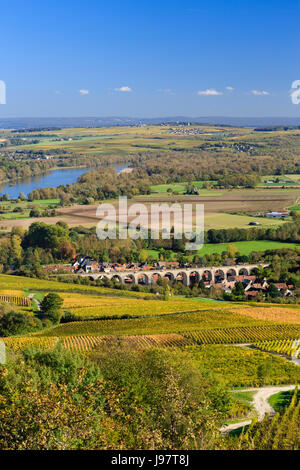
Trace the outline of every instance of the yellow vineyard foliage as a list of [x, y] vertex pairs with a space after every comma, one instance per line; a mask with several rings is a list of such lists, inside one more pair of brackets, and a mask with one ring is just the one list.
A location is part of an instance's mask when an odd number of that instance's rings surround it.
[[25, 295], [23, 291], [22, 290], [6, 289], [1, 289], [0, 294], [0, 295], [17, 296], [23, 296]]
[[300, 309], [295, 308], [281, 307], [276, 307], [256, 306], [255, 308], [249, 307], [244, 308], [235, 310], [236, 312], [250, 317], [259, 320], [271, 321], [283, 323], [287, 323], [300, 324]]
[[61, 295], [64, 299], [63, 307], [68, 309], [77, 316], [84, 317], [118, 316], [127, 315], [135, 316], [156, 315], [181, 312], [197, 311], [206, 310], [209, 305], [208, 303], [185, 299], [176, 299], [167, 301], [135, 299], [128, 298], [110, 297], [105, 296], [101, 297], [85, 296], [79, 295]]
[[300, 339], [286, 339], [284, 340], [261, 341], [254, 344], [255, 347], [264, 351], [273, 352], [285, 355], [292, 358], [296, 359], [300, 358]]
[[4, 295], [1, 292], [0, 295], [0, 302], [5, 302], [12, 303], [18, 306], [25, 307], [30, 307], [31, 305], [30, 299], [24, 296], [20, 296]]
[[7, 337], [3, 338], [0, 338], [5, 344], [8, 350], [13, 351], [23, 350], [23, 349], [34, 346], [40, 349], [44, 349], [49, 350], [53, 348], [56, 344], [58, 342], [58, 338], [54, 337]]
[[155, 347], [179, 347], [193, 344], [193, 341], [178, 334], [163, 334], [161, 335], [147, 335], [133, 336], [111, 337], [113, 336], [103, 337], [87, 336], [69, 337], [63, 339], [63, 346], [67, 349], [82, 352], [98, 349], [117, 343], [135, 349], [147, 349]]

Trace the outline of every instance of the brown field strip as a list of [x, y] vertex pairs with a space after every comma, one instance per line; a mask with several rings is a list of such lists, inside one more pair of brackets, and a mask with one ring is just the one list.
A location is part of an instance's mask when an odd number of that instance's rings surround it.
[[275, 307], [271, 306], [265, 307], [266, 306], [252, 308], [251, 306], [246, 308], [236, 309], [234, 313], [239, 313], [250, 317], [254, 319], [284, 323], [300, 324], [300, 309], [293, 308]]

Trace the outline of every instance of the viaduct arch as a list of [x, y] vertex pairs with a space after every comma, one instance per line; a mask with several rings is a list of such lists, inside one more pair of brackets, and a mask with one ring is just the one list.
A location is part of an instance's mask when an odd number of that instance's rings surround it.
[[115, 280], [122, 283], [140, 284], [149, 285], [157, 282], [158, 278], [167, 278], [172, 281], [176, 280], [183, 283], [184, 285], [189, 286], [201, 280], [215, 282], [221, 282], [224, 280], [230, 280], [238, 275], [247, 275], [256, 274], [259, 266], [267, 268], [268, 264], [250, 264], [248, 265], [226, 266], [194, 268], [196, 267], [161, 270], [129, 271], [117, 272], [110, 272], [81, 274], [81, 276], [88, 277], [93, 280], [102, 279]]

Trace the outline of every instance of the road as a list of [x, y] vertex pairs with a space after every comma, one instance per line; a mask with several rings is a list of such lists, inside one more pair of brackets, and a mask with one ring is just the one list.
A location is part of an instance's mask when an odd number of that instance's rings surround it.
[[[271, 396], [282, 391], [287, 391], [294, 390], [296, 386], [294, 385], [288, 385], [284, 386], [273, 386], [257, 388], [251, 388], [239, 390], [236, 390], [232, 393], [239, 392], [256, 392], [253, 397], [253, 401], [252, 404], [257, 414], [258, 421], [261, 421], [267, 413], [272, 416], [275, 412], [269, 403], [268, 400]], [[231, 432], [232, 430], [240, 428], [250, 424], [252, 420], [250, 419], [226, 425], [221, 428], [221, 432], [226, 433]]]
[[39, 310], [41, 309], [41, 305], [39, 300], [35, 298], [34, 299], [34, 295], [36, 294], [32, 293], [28, 295], [28, 298], [32, 300], [36, 303], [37, 309]]

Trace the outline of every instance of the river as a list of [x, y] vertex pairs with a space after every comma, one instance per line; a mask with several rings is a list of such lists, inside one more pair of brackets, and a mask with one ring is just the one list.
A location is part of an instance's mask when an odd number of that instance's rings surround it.
[[[21, 192], [27, 196], [32, 191], [36, 189], [50, 187], [57, 187], [61, 185], [72, 184], [83, 174], [89, 171], [92, 171], [92, 168], [60, 168], [62, 169], [49, 170], [47, 173], [18, 180], [12, 183], [5, 183], [0, 186], [0, 195], [9, 194], [11, 200], [18, 198]], [[124, 169], [129, 167], [122, 165], [124, 166], [119, 165], [114, 167], [119, 174]]]

